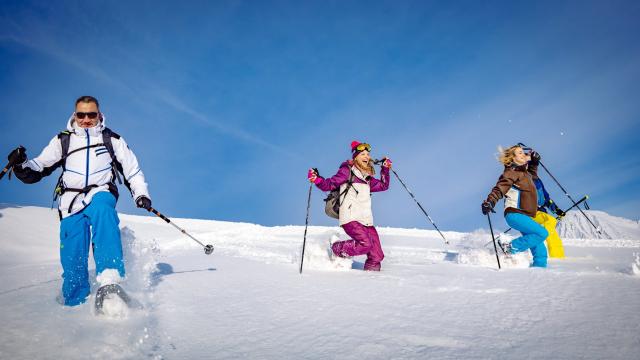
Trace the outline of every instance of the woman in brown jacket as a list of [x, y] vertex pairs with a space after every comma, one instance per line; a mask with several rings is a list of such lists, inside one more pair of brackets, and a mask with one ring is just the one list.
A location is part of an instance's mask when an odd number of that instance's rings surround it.
[[546, 229], [534, 221], [537, 209], [537, 193], [533, 178], [537, 176], [537, 171], [540, 155], [533, 151], [528, 155], [520, 146], [516, 145], [502, 151], [499, 160], [505, 167], [496, 185], [482, 204], [482, 213], [487, 215], [501, 198], [505, 197], [505, 207], [504, 214], [506, 222], [513, 228], [521, 232], [522, 236], [515, 239], [510, 243], [502, 243], [501, 245], [507, 254], [511, 254], [530, 250], [533, 256], [532, 267], [547, 267], [547, 250], [544, 243], [548, 233]]

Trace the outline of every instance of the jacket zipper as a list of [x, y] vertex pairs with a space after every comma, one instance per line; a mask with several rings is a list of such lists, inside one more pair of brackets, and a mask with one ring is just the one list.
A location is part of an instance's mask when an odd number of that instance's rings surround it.
[[86, 168], [85, 187], [89, 186], [88, 185], [89, 171], [89, 165], [90, 147], [89, 149], [90, 144], [90, 140], [89, 133], [88, 129], [85, 129], [85, 131], [87, 138], [87, 145], [86, 164]]

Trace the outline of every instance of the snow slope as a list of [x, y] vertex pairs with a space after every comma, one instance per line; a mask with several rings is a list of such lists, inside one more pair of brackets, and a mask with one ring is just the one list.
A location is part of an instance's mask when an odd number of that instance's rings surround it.
[[444, 232], [452, 244], [446, 248], [435, 230], [379, 228], [386, 256], [381, 273], [364, 273], [363, 257], [331, 263], [326, 257], [326, 245], [331, 237], [346, 237], [337, 227], [309, 227], [303, 275], [297, 273], [304, 227], [298, 226], [265, 227], [253, 224], [183, 219], [173, 220], [203, 242], [215, 244], [215, 253], [208, 257], [195, 243], [157, 218], [120, 215], [128, 277], [123, 285], [144, 308], [130, 311], [124, 319], [95, 317], [89, 304], [69, 309], [58, 305], [55, 299], [61, 285], [58, 261], [58, 222], [56, 213], [45, 208], [0, 206], [0, 359], [211, 359], [428, 359], [513, 359], [517, 358], [590, 359], [634, 359], [640, 356], [640, 270], [640, 237], [623, 241], [572, 241], [566, 248], [568, 259], [550, 261], [550, 269], [528, 269], [528, 254], [503, 261], [503, 270], [497, 271], [489, 233], [481, 230], [471, 233]]
[[601, 211], [589, 210], [583, 210], [595, 226], [599, 228], [602, 234], [598, 234], [596, 230], [580, 212], [576, 210], [571, 210], [559, 223], [557, 229], [559, 234], [562, 238], [583, 239], [601, 238], [606, 239], [640, 239], [640, 222], [613, 216]]

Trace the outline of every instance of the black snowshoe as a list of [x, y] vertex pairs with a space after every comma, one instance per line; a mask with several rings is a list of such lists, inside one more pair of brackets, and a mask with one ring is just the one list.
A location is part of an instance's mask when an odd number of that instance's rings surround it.
[[110, 284], [101, 287], [96, 291], [95, 306], [96, 314], [103, 314], [103, 304], [106, 297], [111, 294], [115, 294], [122, 299], [125, 304], [129, 307], [131, 307], [132, 300], [129, 296], [120, 285], [116, 284]]

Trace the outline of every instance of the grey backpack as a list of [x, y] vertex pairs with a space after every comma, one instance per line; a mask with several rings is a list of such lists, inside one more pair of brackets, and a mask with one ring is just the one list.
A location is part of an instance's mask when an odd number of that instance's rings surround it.
[[[340, 203], [340, 198], [344, 198], [349, 190], [352, 186], [353, 173], [354, 172], [350, 171], [349, 181], [348, 179], [347, 185], [344, 191], [340, 192], [339, 188], [332, 190], [324, 200], [325, 202], [325, 212], [328, 216], [332, 218], [339, 219]], [[357, 189], [353, 188], [356, 192], [357, 194]]]

